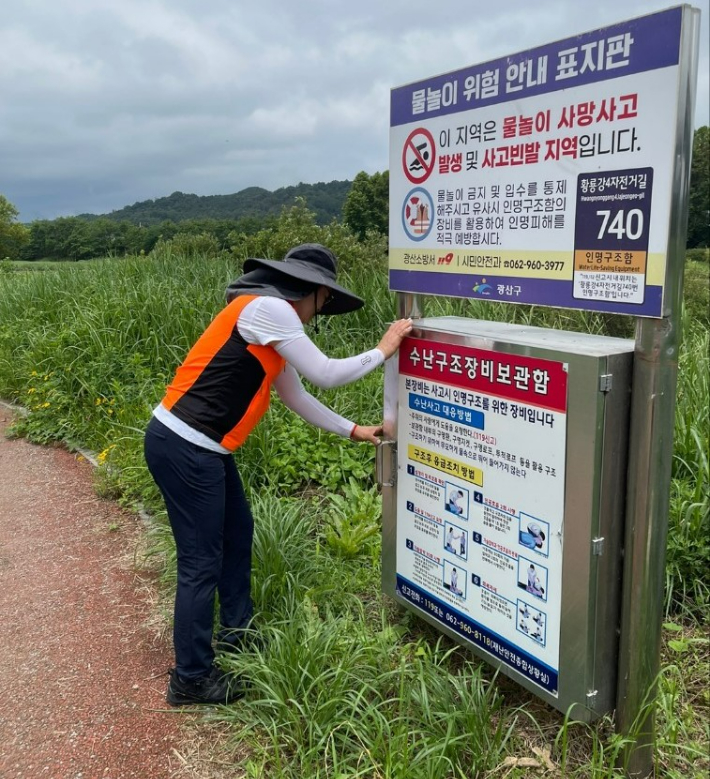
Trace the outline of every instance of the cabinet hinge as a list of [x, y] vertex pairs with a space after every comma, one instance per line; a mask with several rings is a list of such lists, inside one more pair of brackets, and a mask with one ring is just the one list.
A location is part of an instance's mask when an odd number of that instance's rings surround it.
[[599, 391], [605, 393], [611, 391], [613, 382], [613, 374], [602, 374], [599, 378]]

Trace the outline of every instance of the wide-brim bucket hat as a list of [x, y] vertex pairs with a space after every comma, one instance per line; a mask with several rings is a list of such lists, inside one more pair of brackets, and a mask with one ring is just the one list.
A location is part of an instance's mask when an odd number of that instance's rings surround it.
[[[337, 260], [332, 251], [322, 245], [310, 243], [294, 247], [288, 251], [283, 260], [274, 260], [255, 258], [249, 258], [245, 260], [243, 268], [245, 274], [260, 268], [266, 268], [283, 275], [320, 286], [325, 286], [330, 290], [331, 296], [318, 313], [325, 315], [342, 314], [357, 310], [364, 305], [364, 300], [336, 282], [337, 272]], [[278, 287], [278, 276], [271, 282]]]

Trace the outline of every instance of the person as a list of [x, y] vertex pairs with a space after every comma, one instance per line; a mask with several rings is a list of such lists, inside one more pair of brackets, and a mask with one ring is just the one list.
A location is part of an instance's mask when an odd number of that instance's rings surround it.
[[448, 551], [454, 551], [454, 542], [455, 536], [453, 527], [449, 526], [446, 540], [446, 544], [445, 546]]
[[226, 703], [238, 696], [239, 690], [230, 688], [229, 678], [214, 665], [215, 653], [213, 646], [215, 593], [219, 594], [219, 624], [216, 640], [227, 650], [237, 650], [247, 635], [253, 612], [250, 590], [253, 520], [233, 455], [269, 407], [271, 386], [287, 407], [317, 427], [357, 442], [379, 443], [382, 426], [360, 425], [335, 413], [303, 388], [300, 375], [321, 388], [341, 386], [365, 376], [394, 354], [412, 327], [411, 319], [400, 319], [391, 324], [375, 348], [352, 357], [332, 360], [322, 353], [305, 332], [304, 325], [321, 315], [338, 315], [359, 309], [365, 301], [337, 283], [337, 259], [329, 249], [319, 244], [303, 244], [290, 249], [282, 260], [247, 258], [243, 275], [228, 287], [226, 306], [203, 332], [180, 365], [160, 404], [155, 408], [145, 434], [145, 458], [150, 472], [163, 495], [177, 551], [177, 585], [174, 612], [175, 667], [171, 669], [166, 698], [170, 705]]
[[543, 546], [546, 537], [540, 526], [535, 523], [530, 523], [527, 527], [528, 531], [532, 537], [534, 544], [535, 549], [541, 549]]
[[458, 587], [458, 574], [456, 568], [453, 568], [451, 574], [450, 585], [451, 591], [455, 594], [460, 594]]
[[454, 490], [450, 492], [447, 507], [449, 511], [458, 515], [463, 515], [463, 508], [457, 502], [464, 497], [464, 493], [460, 490]]
[[527, 573], [527, 587], [529, 591], [534, 592], [535, 588], [535, 584], [537, 576], [537, 573], [534, 564], [531, 563], [528, 568]]
[[544, 594], [544, 589], [542, 586], [540, 578], [533, 564], [530, 564], [527, 573], [527, 591], [541, 598]]

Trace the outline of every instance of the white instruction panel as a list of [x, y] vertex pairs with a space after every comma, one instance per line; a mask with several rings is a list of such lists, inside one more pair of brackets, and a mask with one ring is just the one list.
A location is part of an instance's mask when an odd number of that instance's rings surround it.
[[567, 405], [567, 364], [560, 362], [419, 338], [407, 338], [400, 347], [398, 389], [398, 455], [396, 591], [403, 598], [501, 662], [515, 669], [555, 697], [558, 693], [559, 673]]

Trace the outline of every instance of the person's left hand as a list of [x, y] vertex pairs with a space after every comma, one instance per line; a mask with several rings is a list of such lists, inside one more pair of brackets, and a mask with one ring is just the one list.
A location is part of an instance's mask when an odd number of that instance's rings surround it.
[[383, 429], [382, 425], [376, 426], [364, 426], [356, 425], [350, 435], [351, 440], [362, 442], [369, 442], [376, 446], [380, 445], [383, 434]]

